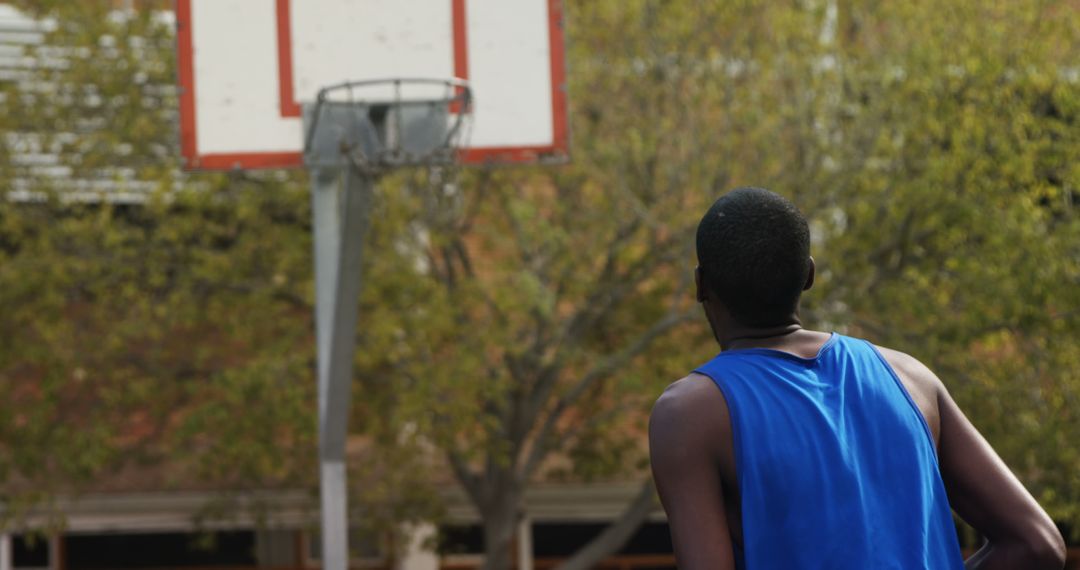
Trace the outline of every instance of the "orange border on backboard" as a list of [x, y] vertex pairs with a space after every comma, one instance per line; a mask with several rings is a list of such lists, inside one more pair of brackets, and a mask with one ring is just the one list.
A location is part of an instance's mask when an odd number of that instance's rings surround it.
[[[176, 11], [181, 148], [186, 169], [220, 170], [298, 167], [304, 165], [301, 152], [247, 152], [212, 154], [200, 154], [197, 144], [193, 32], [190, 0], [176, 0]], [[548, 19], [553, 135], [551, 145], [466, 148], [460, 152], [460, 160], [467, 164], [531, 163], [549, 160], [566, 160], [569, 148], [568, 109], [565, 59], [564, 12], [561, 0], [548, 0]], [[290, 0], [276, 0], [280, 91], [282, 116], [298, 117], [301, 109], [292, 94], [292, 63], [289, 18]], [[466, 0], [452, 0], [455, 50], [454, 71], [462, 78], [468, 78], [468, 63], [466, 29]]]
[[294, 95], [293, 61], [291, 47], [292, 41], [291, 18], [291, 0], [276, 0], [276, 15], [278, 46], [279, 92], [281, 116], [286, 117], [300, 117], [302, 110]]

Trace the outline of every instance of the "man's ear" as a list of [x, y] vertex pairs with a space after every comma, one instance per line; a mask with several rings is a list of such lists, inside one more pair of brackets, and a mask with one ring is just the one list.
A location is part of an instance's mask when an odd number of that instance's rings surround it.
[[696, 291], [696, 300], [699, 304], [706, 300], [705, 291], [702, 274], [700, 266], [697, 266], [694, 271], [694, 276]]
[[812, 256], [810, 258], [810, 263], [807, 280], [806, 281], [803, 288], [804, 291], [811, 289], [814, 283], [816, 269], [814, 260]]

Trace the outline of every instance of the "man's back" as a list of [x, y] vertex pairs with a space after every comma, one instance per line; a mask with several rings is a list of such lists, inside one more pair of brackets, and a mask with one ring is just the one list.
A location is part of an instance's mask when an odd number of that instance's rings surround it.
[[937, 467], [934, 444], [927, 422], [891, 369], [868, 342], [834, 334], [811, 358], [763, 347], [726, 351], [695, 371], [710, 378], [721, 390], [728, 409], [734, 445], [742, 548], [736, 548], [750, 568], [963, 568], [946, 494]]
[[745, 544], [747, 568], [957, 568], [956, 537], [947, 513], [949, 506], [988, 541], [966, 564], [968, 570], [1061, 568], [1064, 564], [1064, 541], [1051, 520], [956, 405], [941, 380], [917, 360], [899, 352], [803, 329], [798, 310], [802, 294], [814, 285], [816, 265], [810, 254], [810, 226], [798, 208], [781, 196], [761, 188], [742, 187], [719, 197], [703, 216], [695, 235], [698, 265], [694, 272], [696, 295], [722, 354], [697, 372], [670, 385], [653, 408], [649, 428], [650, 456], [656, 487], [668, 517], [678, 562], [683, 570], [726, 570], [734, 567]]
[[[693, 373], [671, 385], [658, 400], [650, 421], [650, 447], [654, 476], [669, 519], [681, 570], [744, 568], [751, 570], [774, 567], [748, 560], [746, 565], [735, 563], [743, 551], [744, 532], [734, 424], [724, 393], [707, 375]], [[940, 380], [918, 360], [892, 349], [875, 347], [896, 375], [921, 414], [938, 449], [938, 469], [952, 509], [988, 539], [987, 545], [966, 562], [969, 569], [1062, 568], [1064, 552], [1061, 538], [1046, 515], [956, 405]], [[790, 334], [750, 341], [751, 350], [787, 353], [796, 360], [813, 358], [827, 342], [828, 334], [800, 329]], [[861, 526], [846, 526], [837, 540], [863, 541]], [[792, 471], [782, 484], [793, 484], [802, 474]], [[948, 541], [956, 532], [952, 528], [942, 531]], [[812, 567], [797, 561], [791, 568]], [[889, 568], [888, 563], [864, 568]], [[801, 551], [789, 551], [799, 561]], [[737, 355], [739, 349], [726, 351]]]

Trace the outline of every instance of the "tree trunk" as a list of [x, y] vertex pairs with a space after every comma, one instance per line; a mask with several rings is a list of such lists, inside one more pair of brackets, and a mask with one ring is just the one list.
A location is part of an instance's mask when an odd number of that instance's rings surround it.
[[484, 541], [485, 557], [482, 570], [510, 570], [512, 561], [513, 542], [517, 525], [518, 502], [516, 497], [506, 497], [497, 502], [489, 512], [482, 513], [484, 532]]
[[648, 515], [655, 510], [656, 506], [654, 485], [651, 477], [642, 487], [638, 494], [618, 519], [561, 565], [557, 566], [555, 570], [587, 570], [596, 566], [600, 561], [621, 549], [644, 522]]

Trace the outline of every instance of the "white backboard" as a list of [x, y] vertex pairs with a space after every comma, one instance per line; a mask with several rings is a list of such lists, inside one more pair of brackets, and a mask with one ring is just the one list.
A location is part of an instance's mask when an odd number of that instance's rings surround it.
[[568, 147], [562, 0], [177, 0], [182, 148], [188, 169], [244, 169], [298, 166], [302, 164], [301, 104], [313, 101], [321, 88], [348, 81], [396, 78], [460, 78], [469, 81], [474, 99], [472, 121], [459, 157], [466, 163], [534, 162], [565, 159]]

